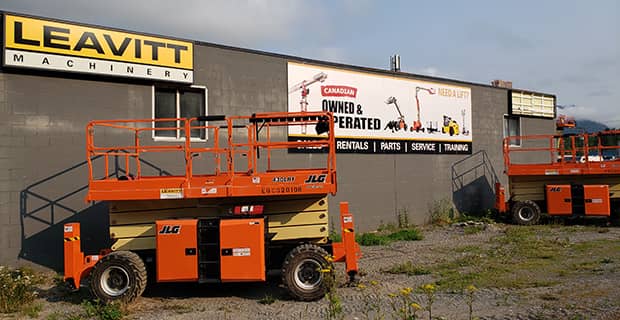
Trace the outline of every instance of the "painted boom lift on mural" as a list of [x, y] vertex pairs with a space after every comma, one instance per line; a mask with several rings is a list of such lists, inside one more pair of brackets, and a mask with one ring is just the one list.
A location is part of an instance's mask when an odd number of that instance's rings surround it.
[[[196, 118], [94, 121], [87, 125], [87, 158], [89, 169], [88, 201], [107, 201], [109, 205], [111, 246], [94, 255], [84, 255], [80, 243], [80, 223], [71, 223], [64, 225], [64, 279], [78, 289], [86, 276], [90, 276], [90, 290], [101, 301], [132, 301], [144, 292], [148, 276], [158, 282], [195, 282], [199, 283], [266, 282], [268, 270], [282, 270], [282, 282], [295, 299], [308, 301], [322, 298], [333, 275], [332, 262], [344, 262], [347, 274], [352, 281], [358, 270], [359, 247], [355, 241], [353, 217], [346, 202], [340, 203], [341, 242], [332, 242], [329, 238], [328, 195], [337, 192], [335, 140], [332, 114], [327, 112], [257, 113], [251, 116], [208, 116]], [[273, 159], [278, 152], [285, 152], [292, 148], [323, 148], [325, 161], [321, 167], [276, 169]], [[141, 159], [153, 153], [179, 156], [185, 164], [183, 174], [163, 176], [148, 175], [146, 167], [141, 167]], [[278, 141], [282, 131], [292, 126], [312, 126], [324, 138], [311, 141]], [[145, 134], [149, 139], [156, 131], [179, 132], [184, 139], [180, 142], [161, 144], [141, 141], [140, 136]], [[126, 133], [134, 143], [108, 146], [96, 144], [96, 135], [113, 133]], [[126, 175], [118, 177], [109, 172], [109, 163], [124, 158]], [[192, 142], [191, 133], [203, 129], [210, 141]], [[98, 168], [92, 160], [103, 156], [106, 165]]]
[[609, 218], [620, 215], [620, 130], [608, 130], [595, 133], [562, 134], [563, 128], [576, 128], [576, 122], [571, 118], [560, 116], [556, 123], [558, 135], [511, 136], [504, 139], [503, 145], [505, 172], [508, 177], [508, 186], [509, 194], [506, 198], [506, 188], [497, 182], [495, 187], [496, 195], [495, 207], [502, 214], [509, 216], [514, 223], [524, 225], [537, 224], [543, 214], [555, 217], [573, 218], [578, 217], [600, 217]]
[[[431, 88], [416, 87], [415, 91], [416, 109], [416, 119], [413, 123], [409, 130], [418, 132], [422, 131], [423, 133], [425, 129], [424, 129], [421, 121], [420, 110], [420, 101], [418, 96], [420, 91], [425, 91], [429, 93], [430, 95], [434, 95], [436, 91], [432, 88]], [[437, 129], [432, 127], [432, 123], [427, 130], [430, 132], [437, 131]]]
[[[307, 112], [308, 103], [307, 98], [310, 92], [310, 86], [316, 83], [320, 83], [324, 82], [327, 78], [327, 73], [321, 72], [314, 75], [312, 79], [304, 80], [294, 85], [289, 88], [289, 94], [299, 91], [301, 91], [300, 108], [300, 112]], [[307, 134], [307, 125], [303, 124], [301, 127], [301, 134]]]
[[388, 105], [394, 105], [399, 115], [397, 120], [393, 120], [388, 122], [385, 127], [384, 130], [391, 129], [392, 133], [393, 132], [401, 130], [406, 131], [407, 129], [407, 125], [404, 116], [401, 111], [396, 98], [392, 96], [391, 96], [384, 102]]

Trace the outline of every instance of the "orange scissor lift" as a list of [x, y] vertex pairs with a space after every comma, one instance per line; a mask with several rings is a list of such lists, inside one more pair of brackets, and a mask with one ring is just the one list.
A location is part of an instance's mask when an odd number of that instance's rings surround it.
[[620, 213], [620, 130], [607, 130], [591, 134], [585, 133], [578, 134], [515, 136], [505, 138], [503, 144], [505, 171], [508, 178], [509, 195], [506, 199], [506, 189], [498, 182], [495, 187], [496, 195], [495, 207], [501, 213], [509, 215], [514, 223], [525, 225], [537, 224], [542, 214], [559, 217], [609, 217]]
[[[352, 216], [346, 202], [340, 203], [341, 242], [332, 242], [327, 235], [328, 223], [327, 196], [337, 192], [335, 142], [332, 113], [310, 112], [287, 113], [256, 113], [251, 116], [206, 116], [194, 118], [93, 121], [87, 125], [87, 156], [89, 171], [88, 201], [108, 201], [112, 207], [132, 207], [143, 211], [120, 213], [112, 212], [110, 231], [113, 245], [96, 255], [86, 255], [81, 251], [79, 223], [69, 223], [64, 226], [65, 280], [78, 289], [85, 276], [90, 275], [90, 288], [94, 295], [104, 301], [130, 301], [141, 295], [146, 286], [147, 274], [151, 273], [157, 282], [197, 282], [202, 283], [266, 281], [269, 269], [281, 269], [283, 283], [294, 298], [301, 300], [317, 300], [325, 295], [331, 274], [331, 262], [345, 262], [345, 269], [352, 281], [357, 273], [360, 251], [355, 239]], [[145, 174], [141, 164], [143, 159], [153, 155], [181, 157], [184, 162], [183, 174], [162, 176]], [[286, 158], [290, 149], [314, 150], [325, 160], [317, 166], [314, 160], [289, 160], [288, 163], [313, 162], [309, 165], [276, 169], [276, 154], [283, 153]], [[321, 139], [306, 141], [287, 141], [286, 129], [314, 125]], [[120, 158], [125, 167], [123, 176], [111, 175], [111, 164]], [[183, 139], [153, 143], [152, 136], [159, 136], [162, 131]], [[101, 135], [107, 140], [118, 140], [120, 145], [101, 145]], [[97, 166], [93, 159], [102, 158], [104, 164]], [[195, 132], [210, 140], [196, 139]]]

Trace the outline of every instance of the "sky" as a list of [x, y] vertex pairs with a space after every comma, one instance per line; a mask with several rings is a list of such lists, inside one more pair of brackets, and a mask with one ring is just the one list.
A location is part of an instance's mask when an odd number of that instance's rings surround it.
[[468, 1], [314, 0], [114, 0], [96, 1], [74, 0], [0, 0], [1, 10], [150, 33], [367, 67], [389, 69], [389, 57], [396, 53], [401, 55], [401, 71], [487, 84], [494, 79], [513, 81], [513, 87], [557, 95], [557, 105], [567, 106], [558, 112], [579, 118], [600, 121], [611, 127], [620, 127], [620, 0], [546, 0], [494, 1], [472, 0]]

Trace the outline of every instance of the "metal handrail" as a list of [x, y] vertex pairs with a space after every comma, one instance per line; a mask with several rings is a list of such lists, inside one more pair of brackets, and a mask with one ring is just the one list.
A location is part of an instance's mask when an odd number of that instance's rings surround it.
[[[234, 180], [235, 170], [235, 155], [242, 154], [247, 155], [247, 172], [257, 172], [257, 158], [259, 149], [267, 149], [269, 169], [271, 164], [270, 157], [272, 149], [277, 149], [319, 147], [328, 149], [326, 169], [331, 173], [335, 172], [336, 165], [335, 150], [335, 140], [333, 132], [333, 114], [326, 112], [302, 112], [292, 113], [282, 112], [256, 114], [252, 116], [239, 116], [217, 119], [226, 121], [226, 125], [220, 126], [192, 125], [193, 122], [199, 122], [199, 118], [140, 119], [134, 120], [101, 120], [91, 121], [86, 127], [87, 139], [87, 162], [89, 170], [89, 182], [94, 180], [93, 166], [90, 159], [95, 156], [104, 156], [106, 161], [104, 179], [112, 178], [108, 173], [108, 156], [124, 156], [126, 169], [130, 168], [130, 157], [135, 160], [135, 173], [134, 179], [140, 179], [142, 175], [140, 167], [141, 155], [147, 152], [180, 152], [184, 154], [185, 160], [185, 179], [187, 184], [193, 175], [193, 159], [196, 153], [210, 153], [215, 155], [215, 173], [228, 175], [229, 181]], [[303, 141], [280, 141], [276, 142], [271, 139], [269, 128], [275, 126], [291, 126], [312, 124], [317, 123], [327, 118], [330, 128], [327, 139]], [[94, 145], [94, 128], [100, 126], [110, 128], [130, 131], [134, 133], [134, 145], [103, 147]], [[145, 146], [140, 143], [139, 133], [147, 131], [160, 131], [163, 130], [184, 131], [183, 140], [177, 141], [175, 145], [154, 145]], [[198, 129], [206, 130], [214, 136], [213, 147], [194, 147], [191, 135], [192, 130]], [[233, 142], [233, 129], [247, 128], [247, 142]], [[220, 129], [227, 129], [227, 147], [220, 147]], [[155, 128], [156, 122], [177, 122], [177, 127]], [[257, 134], [263, 127], [267, 127], [267, 142], [259, 141]], [[226, 171], [221, 173], [220, 169], [222, 155], [226, 160]], [[244, 121], [248, 124], [237, 125], [238, 121]], [[151, 127], [139, 126], [146, 123], [150, 123]]]
[[[462, 188], [464, 183], [463, 179], [465, 175], [475, 171], [482, 166], [484, 168], [483, 175], [485, 177], [487, 172], [491, 174], [492, 184], [500, 181], [492, 165], [489, 157], [485, 150], [479, 150], [471, 155], [455, 162], [451, 165], [453, 187], [453, 191], [459, 188]], [[481, 154], [482, 158], [481, 161], [473, 167], [469, 168], [464, 171], [459, 173], [456, 168], [467, 161], [470, 161]], [[456, 182], [460, 181], [460, 185]]]

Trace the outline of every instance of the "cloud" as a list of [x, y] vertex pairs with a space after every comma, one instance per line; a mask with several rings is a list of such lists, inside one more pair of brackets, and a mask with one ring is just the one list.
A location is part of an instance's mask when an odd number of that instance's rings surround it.
[[592, 91], [587, 93], [587, 96], [592, 97], [605, 97], [613, 95], [611, 94], [613, 93], [609, 90], [604, 88], [603, 89]]
[[328, 61], [332, 62], [347, 63], [348, 59], [345, 49], [340, 47], [322, 47], [317, 50], [316, 55], [317, 53], [316, 59], [321, 60]]
[[514, 51], [521, 51], [535, 49], [535, 41], [531, 38], [525, 37], [502, 25], [491, 24], [482, 21], [478, 21], [471, 24], [468, 28], [468, 33], [469, 39], [473, 44], [493, 47], [507, 52], [514, 53]]
[[428, 67], [424, 68], [419, 72], [425, 75], [433, 76], [435, 77], [440, 76], [439, 71], [437, 68], [433, 67]]
[[215, 0], [205, 1], [195, 0], [179, 2], [166, 0], [134, 1], [111, 0], [105, 1], [77, 1], [67, 0], [47, 1], [21, 0], [3, 4], [3, 9], [7, 10], [108, 26], [113, 26], [131, 30], [226, 44], [231, 45], [252, 46], [266, 42], [290, 40], [297, 32], [293, 26], [310, 17], [315, 10], [312, 5], [301, 0], [272, 1], [262, 0], [229, 1], [225, 0]]

